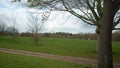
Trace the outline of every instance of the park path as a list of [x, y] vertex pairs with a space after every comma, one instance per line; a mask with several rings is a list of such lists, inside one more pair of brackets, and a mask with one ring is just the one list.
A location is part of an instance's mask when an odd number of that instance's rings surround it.
[[[91, 59], [81, 58], [79, 56], [79, 58], [67, 56], [61, 56], [50, 54], [40, 53], [27, 51], [19, 50], [10, 49], [4, 48], [0, 48], [0, 52], [5, 52], [15, 54], [23, 55], [32, 56], [44, 58], [54, 59], [67, 61], [75, 63], [82, 64], [90, 65], [95, 67], [97, 65], [97, 61], [95, 59]], [[120, 68], [120, 64], [114, 63], [114, 68]]]

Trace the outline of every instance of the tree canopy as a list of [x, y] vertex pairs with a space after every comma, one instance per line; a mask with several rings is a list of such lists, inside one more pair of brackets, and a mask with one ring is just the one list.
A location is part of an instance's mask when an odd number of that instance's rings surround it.
[[[86, 23], [92, 25], [99, 26], [101, 25], [100, 22], [99, 22], [103, 15], [103, 0], [35, 0], [30, 2], [35, 3], [37, 4], [34, 6], [37, 6], [45, 8], [52, 9], [54, 12], [54, 10], [67, 11], [71, 13], [73, 15], [77, 17]], [[112, 0], [114, 8], [114, 10], [113, 8], [115, 14], [113, 22], [113, 30], [117, 28], [114, 27], [118, 24], [119, 24], [120, 20], [120, 11], [119, 13], [120, 5], [120, 1], [118, 0]]]

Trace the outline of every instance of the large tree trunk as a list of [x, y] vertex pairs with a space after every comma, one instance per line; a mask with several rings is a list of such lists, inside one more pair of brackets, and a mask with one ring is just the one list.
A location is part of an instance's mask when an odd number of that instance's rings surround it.
[[103, 16], [103, 17], [100, 22], [101, 24], [100, 33], [98, 37], [98, 68], [113, 68], [113, 64], [112, 53], [112, 39], [111, 41], [112, 33], [112, 24], [114, 16], [114, 13], [112, 0], [104, 0]]

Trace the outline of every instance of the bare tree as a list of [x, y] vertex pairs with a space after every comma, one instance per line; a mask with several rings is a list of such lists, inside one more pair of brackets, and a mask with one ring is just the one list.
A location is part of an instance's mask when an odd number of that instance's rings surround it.
[[[35, 44], [38, 45], [39, 43], [39, 33], [42, 31], [44, 23], [46, 22], [50, 14], [50, 12], [46, 11], [48, 12], [41, 13], [40, 15], [38, 14], [31, 13], [28, 18], [29, 22], [28, 26], [28, 30], [32, 32], [34, 39]], [[41, 16], [41, 14], [42, 14], [42, 15]]]
[[12, 34], [12, 40], [15, 41], [16, 41], [18, 31], [16, 27], [17, 23], [17, 21], [16, 14], [12, 14], [10, 20], [11, 20], [10, 27], [9, 26], [7, 30], [10, 31], [8, 32]]

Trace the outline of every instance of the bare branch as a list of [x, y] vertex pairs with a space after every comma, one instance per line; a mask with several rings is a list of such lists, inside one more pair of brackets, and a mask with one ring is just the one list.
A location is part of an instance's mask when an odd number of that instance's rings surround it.
[[[97, 0], [97, 7], [96, 5], [98, 14], [100, 17], [101, 18], [102, 18], [103, 12], [102, 1], [101, 0]], [[94, 1], [95, 1], [96, 0], [94, 0]]]
[[[67, 11], [71, 13], [73, 15], [84, 21], [86, 23], [92, 25], [90, 24], [95, 25], [97, 26], [101, 24], [99, 22], [103, 15], [103, 0], [40, 0], [42, 1], [37, 1], [38, 3], [38, 5], [40, 5], [44, 7], [47, 7], [49, 9], [51, 8], [52, 11]], [[115, 13], [118, 12], [119, 8], [120, 10], [120, 0], [114, 0], [112, 1], [114, 5], [114, 9]], [[119, 24], [118, 20], [116, 20], [118, 21], [114, 20], [113, 26], [117, 26], [115, 25]], [[117, 17], [116, 19], [118, 19]], [[59, 5], [61, 6], [58, 6]]]
[[[81, 15], [75, 12], [74, 10], [72, 10], [69, 6], [67, 6], [67, 4], [62, 0], [64, 6], [64, 5], [67, 11], [69, 12], [75, 16], [81, 19], [82, 20], [86, 23], [91, 25], [98, 25], [98, 23], [96, 21], [94, 21], [94, 19], [91, 19], [88, 15], [88, 14], [85, 14], [85, 12], [82, 11], [85, 15], [87, 15], [87, 17], [82, 15]], [[89, 17], [87, 18], [87, 17]], [[89, 21], [89, 22], [88, 22]], [[91, 22], [90, 22], [91, 21]]]
[[97, 22], [99, 19], [99, 18], [96, 12], [95, 13], [94, 5], [93, 7], [90, 3], [90, 0], [87, 0], [85, 1], [89, 8], [92, 12]]

